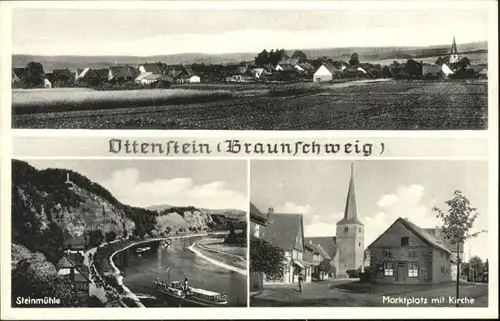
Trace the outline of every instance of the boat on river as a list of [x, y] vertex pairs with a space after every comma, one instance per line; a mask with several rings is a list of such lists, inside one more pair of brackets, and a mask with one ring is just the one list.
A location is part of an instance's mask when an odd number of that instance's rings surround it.
[[220, 307], [227, 304], [226, 296], [227, 295], [199, 288], [190, 287], [188, 286], [186, 290], [179, 281], [167, 282], [159, 280], [155, 281], [156, 290], [165, 296], [169, 304], [173, 306], [186, 307]]
[[142, 248], [138, 248], [136, 249], [136, 253], [142, 253], [147, 251], [151, 249], [151, 247], [146, 247]]

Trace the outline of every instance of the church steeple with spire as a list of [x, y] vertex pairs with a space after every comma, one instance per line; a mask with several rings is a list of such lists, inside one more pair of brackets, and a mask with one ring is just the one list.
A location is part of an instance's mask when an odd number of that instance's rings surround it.
[[354, 176], [354, 167], [351, 162], [351, 168], [350, 179], [343, 219], [337, 222], [336, 235], [336, 240], [338, 252], [338, 259], [337, 276], [347, 276], [347, 270], [355, 270], [359, 269], [363, 270], [364, 250], [364, 226], [358, 218], [357, 213]]
[[451, 63], [455, 63], [459, 61], [457, 46], [456, 44], [455, 37], [453, 37], [453, 41], [451, 50], [449, 62]]

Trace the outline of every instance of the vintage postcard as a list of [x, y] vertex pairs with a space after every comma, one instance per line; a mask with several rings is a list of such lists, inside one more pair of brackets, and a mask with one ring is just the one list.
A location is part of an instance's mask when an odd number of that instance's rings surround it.
[[488, 58], [493, 12], [486, 6], [448, 6], [445, 10], [422, 7], [385, 9], [335, 8], [294, 8], [287, 5], [265, 9], [149, 9], [131, 8], [109, 9], [15, 8], [12, 12], [12, 124], [13, 128], [117, 129], [292, 130], [479, 130], [488, 128]]
[[6, 1], [0, 3], [1, 247], [1, 314], [4, 319], [186, 319], [313, 319], [432, 318], [498, 317], [498, 13], [496, 1], [241, 1]]

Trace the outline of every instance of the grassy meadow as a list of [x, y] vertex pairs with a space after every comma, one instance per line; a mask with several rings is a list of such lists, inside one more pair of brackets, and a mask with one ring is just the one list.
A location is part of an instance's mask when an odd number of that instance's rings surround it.
[[199, 103], [228, 99], [233, 98], [233, 92], [226, 90], [218, 90], [174, 89], [128, 90], [100, 91], [84, 88], [49, 88], [45, 89], [12, 89], [12, 102], [13, 114], [21, 114], [46, 112], [67, 111], [101, 109], [108, 109], [129, 107]]

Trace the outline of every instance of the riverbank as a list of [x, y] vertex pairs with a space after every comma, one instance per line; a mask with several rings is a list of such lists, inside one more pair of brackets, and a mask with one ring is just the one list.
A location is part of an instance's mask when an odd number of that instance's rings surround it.
[[124, 277], [122, 275], [120, 270], [116, 266], [113, 259], [115, 255], [130, 248], [143, 243], [147, 243], [161, 241], [171, 239], [180, 239], [193, 237], [200, 236], [207, 236], [209, 233], [204, 233], [200, 234], [194, 234], [190, 235], [178, 236], [159, 238], [140, 240], [134, 242], [128, 245], [123, 248], [117, 250], [112, 253], [109, 258], [109, 262], [114, 271], [114, 276], [117, 282], [117, 285], [123, 289], [124, 295], [128, 299], [133, 301], [138, 307], [145, 308], [145, 307], [140, 300], [123, 282]]
[[247, 274], [247, 270], [242, 268], [237, 267], [220, 261], [212, 257], [211, 257], [205, 253], [203, 253], [204, 249], [200, 247], [199, 242], [194, 242], [188, 249], [199, 256], [211, 263], [215, 265], [229, 270], [246, 276]]

